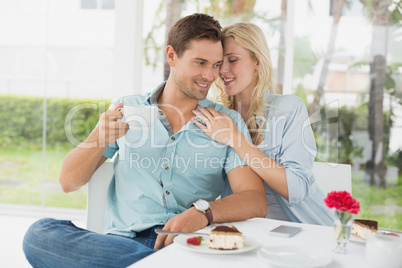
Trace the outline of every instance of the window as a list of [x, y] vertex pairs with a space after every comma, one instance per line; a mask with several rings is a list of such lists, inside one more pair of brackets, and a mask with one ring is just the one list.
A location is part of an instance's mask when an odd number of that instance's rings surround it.
[[[74, 129], [80, 128], [84, 132], [91, 131], [96, 124], [103, 109], [107, 108], [113, 93], [111, 84], [113, 75], [115, 36], [115, 18], [114, 9], [104, 13], [100, 8], [114, 7], [114, 1], [81, 1], [86, 8], [94, 7], [93, 16], [89, 20], [77, 7], [78, 1], [48, 1], [48, 6], [41, 0], [19, 1], [19, 5], [12, 5], [10, 1], [0, 1], [0, 12], [4, 13], [0, 27], [0, 116], [4, 122], [0, 127], [0, 166], [2, 174], [0, 178], [0, 203], [27, 205], [78, 208], [86, 208], [86, 188], [67, 195], [61, 189], [58, 179], [64, 157], [74, 147], [73, 140], [80, 142], [82, 138]], [[72, 116], [70, 132], [66, 131], [65, 124], [68, 113]], [[12, 111], [12, 120], [3, 118]], [[15, 108], [7, 108], [12, 102]]]
[[[364, 16], [363, 15], [362, 11], [364, 8], [362, 4], [359, 0], [353, 0], [346, 2], [345, 0], [344, 6], [342, 12], [342, 16], [360, 17]], [[336, 0], [330, 0], [330, 4], [329, 9], [330, 7], [329, 15], [332, 16], [333, 16], [333, 2]]]
[[115, 1], [113, 0], [81, 0], [81, 8], [84, 9], [114, 9]]

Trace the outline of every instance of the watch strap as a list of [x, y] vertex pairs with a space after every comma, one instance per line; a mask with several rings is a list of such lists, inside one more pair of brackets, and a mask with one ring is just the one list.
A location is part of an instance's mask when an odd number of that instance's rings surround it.
[[[212, 211], [210, 207], [207, 210], [203, 211], [205, 210], [201, 210], [197, 209], [196, 205], [195, 207], [195, 201], [192, 205], [192, 207], [194, 206], [198, 211], [203, 212], [207, 218], [208, 222], [207, 226], [211, 225], [213, 221], [213, 216]], [[198, 201], [197, 199], [196, 203]]]
[[204, 212], [208, 220], [208, 224], [207, 226], [211, 225], [213, 221], [213, 217], [211, 208], [209, 208], [205, 211]]

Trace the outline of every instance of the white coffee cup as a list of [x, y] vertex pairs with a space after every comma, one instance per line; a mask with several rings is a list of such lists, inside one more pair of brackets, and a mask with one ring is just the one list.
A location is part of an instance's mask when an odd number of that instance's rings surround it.
[[131, 106], [126, 105], [118, 110], [122, 112], [123, 116], [122, 122], [123, 121], [129, 124], [129, 129], [146, 130], [152, 127], [155, 123], [158, 117], [158, 107], [154, 106], [139, 105]]
[[402, 238], [391, 235], [381, 234], [373, 235], [367, 237], [366, 242], [366, 257], [371, 267], [382, 267], [393, 268], [402, 267]]

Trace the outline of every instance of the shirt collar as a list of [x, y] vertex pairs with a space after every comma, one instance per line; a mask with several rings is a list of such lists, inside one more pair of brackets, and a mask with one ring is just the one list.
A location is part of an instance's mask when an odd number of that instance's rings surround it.
[[264, 95], [264, 99], [268, 100], [269, 99], [272, 97], [272, 93], [269, 91], [267, 91]]
[[158, 105], [157, 102], [159, 96], [164, 89], [164, 88], [166, 84], [166, 80], [159, 85], [151, 92], [149, 94], [145, 100], [144, 103], [146, 103], [149, 105], [156, 106]]

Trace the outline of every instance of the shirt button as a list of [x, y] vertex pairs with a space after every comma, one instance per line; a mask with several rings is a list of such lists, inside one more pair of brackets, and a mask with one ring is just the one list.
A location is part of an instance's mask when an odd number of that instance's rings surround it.
[[167, 190], [166, 189], [166, 194], [169, 195], [171, 193]]
[[169, 170], [169, 166], [167, 166], [166, 165], [165, 170]]
[[162, 115], [163, 115], [163, 113], [160, 109], [159, 114]]
[[175, 139], [175, 137], [171, 137], [171, 140], [174, 141]]

